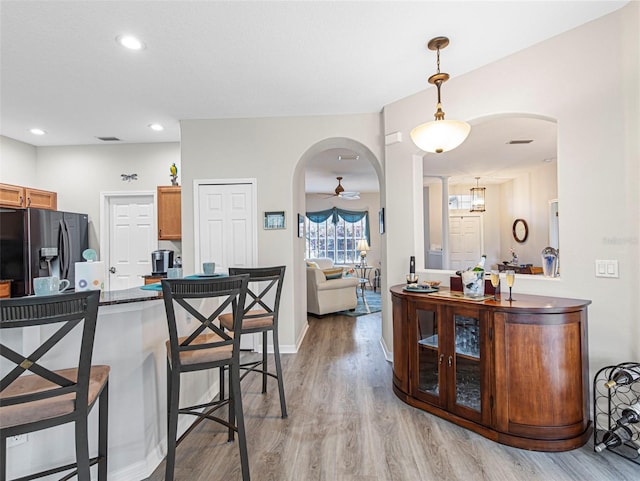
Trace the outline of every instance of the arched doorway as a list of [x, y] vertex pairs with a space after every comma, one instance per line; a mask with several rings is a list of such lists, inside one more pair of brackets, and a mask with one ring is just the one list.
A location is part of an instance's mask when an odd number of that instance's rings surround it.
[[[322, 140], [310, 146], [299, 159], [294, 170], [292, 181], [293, 204], [294, 212], [304, 215], [307, 210], [306, 185], [305, 177], [307, 171], [312, 165], [315, 173], [318, 167], [315, 163], [325, 155], [335, 155], [339, 152], [343, 152], [345, 162], [353, 163], [357, 162], [359, 167], [366, 165], [374, 173], [378, 196], [376, 206], [383, 207], [385, 197], [383, 171], [381, 162], [368, 147], [361, 143], [352, 139], [340, 137], [335, 137]], [[306, 281], [304, 260], [305, 256], [305, 240], [302, 236], [294, 241], [294, 293], [295, 331], [299, 333], [306, 329]], [[382, 267], [383, 277], [386, 257], [386, 246], [384, 235], [379, 235], [377, 221], [371, 223], [371, 229], [375, 231], [379, 238], [379, 259]], [[325, 173], [326, 177], [332, 180], [332, 187], [328, 187], [317, 194], [326, 191], [329, 196], [335, 186], [335, 177], [342, 173], [336, 171], [340, 164], [336, 163]], [[355, 166], [344, 163], [342, 169], [353, 169]], [[370, 219], [377, 219], [378, 212], [370, 212]], [[293, 229], [293, 235], [297, 237], [298, 229]], [[353, 181], [352, 185], [361, 185], [356, 183], [356, 179], [352, 177]]]

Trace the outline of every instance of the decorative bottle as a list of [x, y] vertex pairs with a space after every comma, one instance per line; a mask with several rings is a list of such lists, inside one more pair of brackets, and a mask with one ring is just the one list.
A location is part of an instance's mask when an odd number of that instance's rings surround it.
[[482, 271], [486, 270], [484, 268], [486, 261], [486, 254], [483, 254], [480, 260], [473, 269], [473, 271]]
[[607, 448], [611, 448], [619, 446], [624, 443], [631, 440], [633, 434], [631, 430], [626, 426], [619, 426], [614, 429], [606, 432], [603, 437], [602, 442], [595, 446], [595, 452], [602, 452]]
[[611, 388], [617, 385], [626, 385], [636, 381], [640, 380], [640, 372], [630, 369], [620, 368], [613, 374], [610, 380], [605, 383], [605, 387]]
[[418, 282], [418, 277], [415, 273], [415, 256], [411, 256], [410, 258], [409, 273], [406, 278], [408, 284], [414, 284]]
[[634, 424], [640, 422], [640, 400], [634, 404], [622, 410], [621, 417], [617, 421], [617, 425], [620, 426], [631, 424]]
[[548, 246], [543, 249], [541, 253], [542, 266], [543, 270], [543, 275], [546, 277], [556, 277], [558, 268], [557, 261], [558, 263], [558, 252], [555, 248]]

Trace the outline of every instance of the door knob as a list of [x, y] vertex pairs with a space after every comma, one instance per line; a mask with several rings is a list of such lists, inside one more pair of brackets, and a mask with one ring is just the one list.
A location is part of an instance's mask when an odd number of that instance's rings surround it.
[[113, 274], [114, 273], [116, 273], [116, 268], [114, 267], [110, 267], [109, 272]]

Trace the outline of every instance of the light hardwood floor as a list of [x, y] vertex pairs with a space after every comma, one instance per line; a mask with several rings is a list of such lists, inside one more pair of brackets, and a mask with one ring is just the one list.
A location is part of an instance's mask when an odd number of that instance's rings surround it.
[[[500, 445], [448, 422], [404, 404], [393, 394], [391, 365], [384, 359], [380, 344], [380, 314], [357, 317], [335, 316], [309, 320], [310, 327], [298, 354], [282, 356], [289, 418], [280, 419], [276, 381], [269, 380], [269, 393], [260, 394], [260, 381], [257, 375], [247, 376], [242, 385], [251, 473], [253, 481], [530, 481], [640, 481], [640, 466], [609, 452], [594, 454], [591, 442], [582, 448], [564, 453], [545, 453], [522, 450]], [[205, 421], [178, 447], [175, 480], [180, 481], [241, 481], [237, 444], [226, 442], [226, 432], [217, 424]], [[165, 477], [163, 462], [148, 480], [159, 481]]]

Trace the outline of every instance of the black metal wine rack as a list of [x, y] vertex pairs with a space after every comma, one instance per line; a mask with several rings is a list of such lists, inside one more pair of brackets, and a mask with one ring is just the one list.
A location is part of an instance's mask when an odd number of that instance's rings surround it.
[[[595, 375], [593, 383], [593, 397], [594, 447], [601, 443], [605, 434], [616, 427], [617, 420], [620, 419], [622, 410], [631, 405], [640, 401], [640, 377], [628, 384], [618, 385], [609, 388], [604, 384], [612, 379], [613, 375], [619, 370], [624, 369], [640, 374], [640, 363], [632, 362], [627, 362], [616, 365], [604, 367]], [[627, 425], [633, 434], [631, 439], [620, 446], [607, 448], [607, 451], [611, 451], [640, 465], [640, 423]]]

